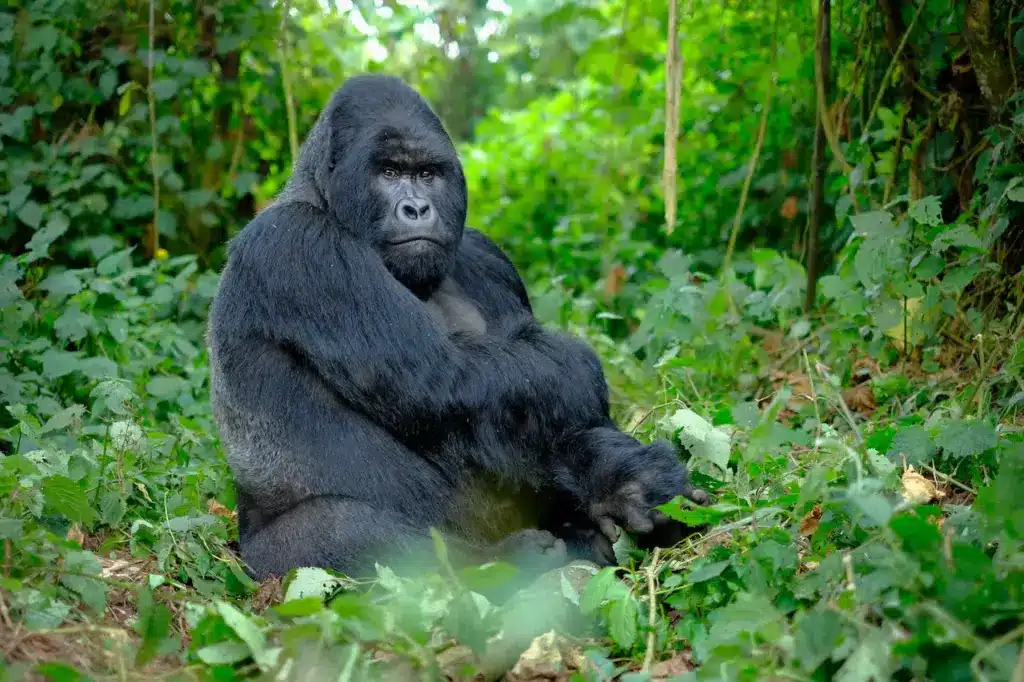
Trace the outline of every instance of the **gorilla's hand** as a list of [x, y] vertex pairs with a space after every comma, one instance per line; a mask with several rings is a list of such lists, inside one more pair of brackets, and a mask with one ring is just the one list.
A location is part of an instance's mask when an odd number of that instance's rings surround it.
[[[636, 535], [656, 534], [660, 537], [682, 536], [682, 525], [653, 508], [665, 502], [663, 492], [659, 490], [660, 486], [647, 484], [641, 479], [628, 480], [609, 495], [591, 502], [588, 511], [591, 518], [606, 537], [613, 542], [618, 538], [617, 525]], [[704, 491], [686, 483], [679, 489], [678, 494], [700, 505], [706, 505], [709, 501], [709, 495]], [[672, 532], [674, 526], [680, 526], [679, 533]]]
[[492, 551], [496, 558], [517, 565], [533, 567], [554, 567], [566, 563], [568, 559], [566, 543], [548, 531], [533, 529], [525, 529], [509, 535], [494, 546]]
[[567, 446], [569, 466], [555, 473], [562, 485], [574, 495], [591, 521], [613, 542], [617, 539], [616, 525], [639, 536], [654, 533], [660, 537], [662, 528], [667, 525], [683, 526], [653, 509], [680, 495], [702, 506], [708, 502], [708, 493], [693, 487], [689, 480], [687, 468], [679, 459], [673, 447], [667, 441], [657, 441], [646, 445], [610, 426], [590, 429], [574, 436]]

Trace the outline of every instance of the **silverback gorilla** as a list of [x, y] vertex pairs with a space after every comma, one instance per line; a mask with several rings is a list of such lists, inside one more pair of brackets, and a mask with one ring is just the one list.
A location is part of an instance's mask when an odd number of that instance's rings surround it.
[[254, 576], [280, 575], [297, 566], [319, 566], [363, 576], [379, 562], [432, 555], [429, 528], [441, 531], [454, 561], [479, 563], [496, 559], [546, 568], [576, 557], [611, 564], [616, 526], [648, 538], [673, 525], [651, 508], [680, 494], [702, 504], [708, 497], [688, 483], [687, 470], [666, 441], [645, 445], [618, 430], [609, 417], [607, 387], [599, 360], [584, 343], [543, 329], [533, 317], [526, 289], [513, 265], [490, 239], [465, 227], [468, 194], [461, 165], [447, 132], [423, 98], [399, 79], [366, 74], [350, 79], [335, 93], [305, 141], [285, 191], [233, 239], [208, 324], [213, 407], [236, 483], [241, 555]]

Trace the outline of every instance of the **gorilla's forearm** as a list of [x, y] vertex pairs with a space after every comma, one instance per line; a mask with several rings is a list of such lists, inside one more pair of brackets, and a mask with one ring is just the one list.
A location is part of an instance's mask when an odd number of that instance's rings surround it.
[[218, 336], [242, 362], [233, 364], [241, 372], [248, 371], [244, 361], [262, 337], [311, 366], [346, 403], [365, 414], [405, 441], [429, 442], [453, 433], [487, 431], [538, 449], [546, 446], [564, 432], [601, 424], [607, 415], [607, 386], [597, 357], [583, 343], [545, 330], [526, 317], [505, 337], [449, 338], [419, 300], [391, 276], [373, 250], [347, 237], [320, 212], [297, 203], [269, 209], [260, 215], [232, 247], [228, 269], [222, 285], [248, 290], [249, 296], [224, 296], [225, 300], [247, 300], [260, 307], [255, 311], [228, 309], [215, 311], [225, 331]]

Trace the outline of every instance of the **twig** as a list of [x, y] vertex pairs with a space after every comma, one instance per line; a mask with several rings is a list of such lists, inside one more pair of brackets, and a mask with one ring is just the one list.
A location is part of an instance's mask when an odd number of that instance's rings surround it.
[[160, 198], [160, 187], [157, 163], [158, 145], [155, 96], [153, 90], [154, 55], [155, 39], [155, 0], [150, 0], [149, 7], [148, 27], [149, 45], [147, 61], [148, 86], [147, 90], [149, 119], [151, 136], [151, 153], [150, 157], [153, 193], [153, 221], [150, 228], [147, 247], [150, 257], [154, 257], [159, 247], [158, 225]]
[[[970, 665], [976, 679], [984, 680], [988, 678], [981, 672], [981, 661], [988, 657], [1002, 646], [1024, 636], [1024, 625], [1019, 625], [1015, 629], [989, 642], [977, 652], [971, 661]], [[1017, 669], [1021, 668], [1018, 664]], [[1015, 670], [1014, 677], [1017, 674]]]
[[657, 615], [656, 584], [656, 575], [660, 554], [660, 548], [655, 547], [647, 572], [647, 583], [650, 602], [649, 607], [648, 620], [649, 630], [647, 634], [645, 654], [642, 671], [648, 671], [653, 661], [656, 642], [656, 621]]
[[977, 495], [977, 491], [969, 486], [960, 482], [955, 478], [936, 469], [930, 465], [922, 463], [920, 464], [921, 468], [927, 470], [934, 476], [966, 492], [976, 496]]
[[921, 0], [911, 21], [903, 35], [897, 48], [884, 75], [874, 102], [864, 126], [863, 130], [867, 132], [877, 112], [896, 64], [899, 60], [901, 54], [914, 27], [926, 4], [926, 0]]
[[779, 0], [776, 0], [773, 24], [773, 34], [771, 46], [771, 56], [769, 70], [769, 82], [762, 108], [762, 114], [759, 126], [757, 139], [748, 166], [747, 171], [724, 258], [721, 273], [727, 273], [731, 267], [731, 262], [745, 206], [754, 172], [765, 138], [769, 112], [775, 85], [775, 67], [777, 54], [778, 30]]
[[669, 20], [666, 56], [666, 89], [664, 148], [664, 164], [662, 177], [666, 228], [666, 233], [671, 234], [674, 228], [676, 218], [677, 160], [677, 151], [679, 135], [679, 106], [681, 91], [682, 57], [680, 51], [678, 32], [678, 0], [669, 0]]
[[278, 51], [285, 100], [286, 114], [288, 126], [290, 151], [293, 165], [297, 160], [299, 147], [297, 134], [295, 106], [287, 59], [287, 42], [286, 25], [291, 6], [290, 0], [284, 0], [279, 28]]

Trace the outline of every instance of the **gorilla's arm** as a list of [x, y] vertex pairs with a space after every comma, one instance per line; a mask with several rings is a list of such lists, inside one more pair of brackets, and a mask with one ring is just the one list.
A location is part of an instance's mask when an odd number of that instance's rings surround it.
[[[543, 330], [529, 314], [509, 325], [505, 337], [449, 338], [416, 297], [394, 279], [371, 247], [343, 234], [335, 222], [315, 208], [298, 202], [274, 206], [258, 216], [232, 244], [226, 280], [260, 304], [257, 314], [225, 311], [225, 317], [232, 317], [240, 344], [253, 334], [268, 340], [313, 368], [344, 401], [405, 441], [427, 446], [459, 432], [479, 438], [499, 438], [543, 451], [567, 433], [608, 423], [607, 388], [598, 358], [584, 343]], [[249, 323], [263, 328], [246, 329]]]

